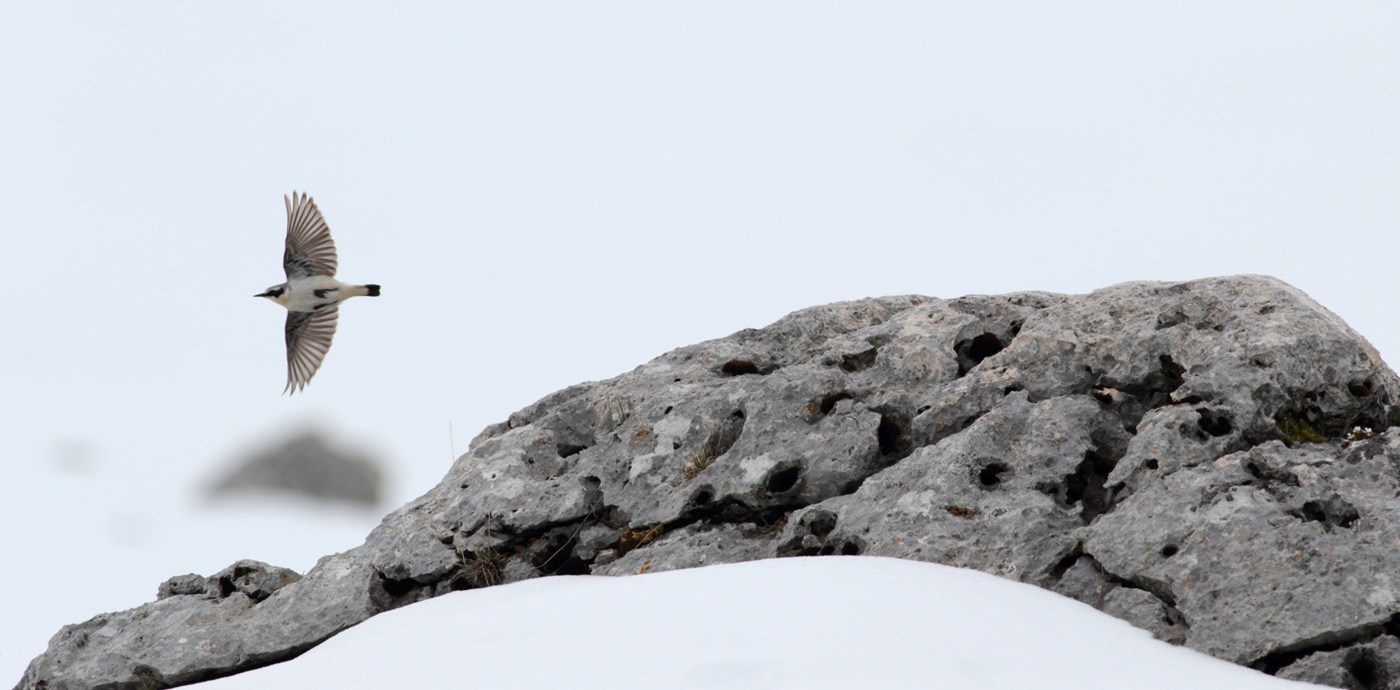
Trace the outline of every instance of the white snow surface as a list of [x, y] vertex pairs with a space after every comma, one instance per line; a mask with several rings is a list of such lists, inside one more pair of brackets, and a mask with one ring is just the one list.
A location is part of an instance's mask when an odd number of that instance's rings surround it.
[[1041, 589], [971, 570], [888, 558], [835, 556], [768, 560], [615, 578], [594, 576], [552, 577], [451, 594], [382, 614], [344, 632], [292, 661], [197, 685], [202, 690], [266, 690], [332, 687], [347, 690], [462, 688], [930, 688], [1042, 690], [1252, 688], [1273, 689], [1321, 687], [1284, 680], [1152, 639], [1148, 633], [1078, 602]]

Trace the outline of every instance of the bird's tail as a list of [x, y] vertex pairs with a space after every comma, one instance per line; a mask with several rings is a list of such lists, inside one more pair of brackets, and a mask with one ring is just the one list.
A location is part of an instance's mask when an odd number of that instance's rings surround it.
[[366, 296], [380, 296], [380, 285], [374, 284], [367, 284], [359, 287], [364, 290], [363, 294]]

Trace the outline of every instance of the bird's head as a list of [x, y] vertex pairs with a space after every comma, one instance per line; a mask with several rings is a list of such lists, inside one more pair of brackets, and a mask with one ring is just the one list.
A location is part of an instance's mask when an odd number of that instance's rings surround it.
[[288, 286], [284, 283], [269, 288], [262, 293], [253, 296], [258, 297], [264, 297], [282, 306], [286, 306], [288, 299]]

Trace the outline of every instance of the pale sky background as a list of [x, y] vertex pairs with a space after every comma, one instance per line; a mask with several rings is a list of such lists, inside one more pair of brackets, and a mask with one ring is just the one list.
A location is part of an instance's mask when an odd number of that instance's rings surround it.
[[[565, 385], [617, 375], [673, 348], [770, 323], [792, 310], [834, 301], [907, 293], [946, 297], [1033, 289], [1077, 293], [1128, 280], [1176, 280], [1237, 273], [1269, 273], [1300, 287], [1368, 337], [1392, 362], [1400, 356], [1395, 259], [1400, 240], [1400, 4], [1291, 2], [1055, 3], [416, 3], [278, 3], [7, 3], [0, 16], [0, 501], [9, 507], [0, 537], [0, 589], [45, 556], [16, 544], [58, 544], [81, 554], [104, 536], [137, 546], [188, 510], [198, 486], [229, 461], [312, 423], [381, 457], [394, 475], [389, 509], [431, 488], [482, 427]], [[280, 281], [286, 192], [312, 193], [339, 244], [342, 280], [383, 284], [383, 297], [346, 304], [334, 346], [306, 393], [285, 397], [284, 310], [251, 296]], [[234, 553], [167, 573], [213, 570], [249, 553]], [[95, 586], [92, 572], [43, 574]], [[114, 491], [64, 489], [66, 476]], [[332, 549], [308, 541], [306, 563]]]

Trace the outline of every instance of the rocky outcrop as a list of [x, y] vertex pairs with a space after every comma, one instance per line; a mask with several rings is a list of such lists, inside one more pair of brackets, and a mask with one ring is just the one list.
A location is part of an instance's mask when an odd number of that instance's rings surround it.
[[485, 430], [432, 491], [394, 512], [355, 550], [327, 557], [301, 579], [249, 561], [201, 582], [196, 575], [171, 579], [155, 603], [65, 628], [31, 665], [19, 688], [164, 687], [224, 675], [285, 659], [376, 613], [455, 590], [564, 573], [628, 574], [780, 556], [874, 554], [971, 567], [1061, 592], [1193, 649], [1292, 678], [1364, 688], [1390, 687], [1400, 670], [1400, 501], [1400, 428], [1394, 429], [1400, 383], [1365, 340], [1303, 293], [1273, 278], [1243, 276], [1178, 283], [1127, 283], [1080, 296], [1028, 293], [943, 300], [913, 296], [870, 299], [800, 310], [768, 327], [678, 349], [614, 379], [566, 387]]

